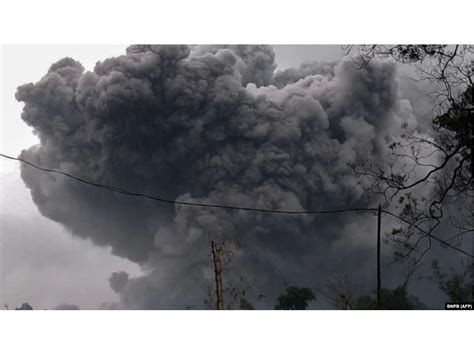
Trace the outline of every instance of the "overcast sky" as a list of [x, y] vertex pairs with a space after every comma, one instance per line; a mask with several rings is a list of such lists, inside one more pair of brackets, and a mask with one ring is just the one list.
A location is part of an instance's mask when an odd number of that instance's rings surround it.
[[[124, 258], [114, 256], [108, 247], [100, 247], [89, 241], [81, 238], [74, 237], [61, 225], [41, 216], [33, 202], [29, 193], [20, 177], [18, 163], [0, 159], [0, 221], [1, 225], [0, 254], [0, 304], [7, 304], [10, 308], [18, 306], [23, 302], [28, 302], [35, 308], [54, 308], [63, 303], [78, 305], [81, 309], [98, 308], [102, 302], [115, 302], [119, 299], [109, 286], [108, 279], [112, 272], [120, 270], [126, 271], [131, 277], [142, 274], [139, 265]], [[78, 61], [88, 70], [92, 70], [96, 62], [112, 56], [124, 54], [126, 45], [61, 46], [4, 46], [2, 53], [2, 98], [1, 149], [2, 153], [16, 157], [22, 150], [38, 143], [38, 139], [20, 117], [23, 105], [15, 99], [14, 95], [18, 86], [39, 80], [53, 63], [64, 57], [71, 57]], [[274, 46], [278, 70], [298, 65], [303, 62], [312, 60], [327, 61], [338, 59], [342, 54], [340, 46], [281, 46]]]

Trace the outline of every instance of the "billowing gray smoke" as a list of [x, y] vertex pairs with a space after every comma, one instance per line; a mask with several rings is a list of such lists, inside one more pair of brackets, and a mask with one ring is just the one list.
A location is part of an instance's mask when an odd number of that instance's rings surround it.
[[[54, 64], [39, 82], [18, 87], [17, 99], [25, 103], [22, 119], [35, 130], [42, 143], [23, 152], [22, 157], [42, 166], [62, 170], [91, 181], [174, 200], [274, 209], [322, 209], [358, 207], [371, 204], [364, 187], [348, 166], [368, 158], [381, 160], [389, 140], [399, 134], [400, 124], [413, 120], [409, 103], [399, 99], [395, 69], [388, 64], [375, 62], [362, 70], [356, 70], [348, 60], [335, 63], [307, 63], [298, 68], [275, 72], [274, 51], [270, 46], [129, 46], [126, 55], [98, 62], [93, 72], [86, 72], [76, 60], [65, 58]], [[168, 205], [96, 189], [65, 178], [38, 172], [25, 166], [21, 175], [31, 191], [34, 201], [43, 215], [66, 226], [73, 234], [101, 245], [110, 245], [114, 253], [141, 264], [147, 275], [130, 279], [126, 273], [114, 273], [110, 278], [111, 287], [122, 296], [118, 307], [137, 308], [202, 308], [213, 276], [210, 242], [224, 243], [233, 254], [224, 276], [227, 288], [251, 289], [254, 295], [265, 295], [254, 302], [262, 307], [270, 307], [286, 283], [313, 287], [333, 272], [353, 272], [373, 289], [373, 240], [375, 225], [360, 215], [291, 216]]]

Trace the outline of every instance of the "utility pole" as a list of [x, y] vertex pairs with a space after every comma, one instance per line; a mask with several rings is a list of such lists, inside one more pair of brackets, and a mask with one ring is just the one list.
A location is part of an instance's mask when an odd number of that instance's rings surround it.
[[380, 265], [381, 237], [381, 206], [379, 203], [378, 208], [378, 213], [377, 234], [377, 309], [381, 309], [381, 272]]
[[215, 272], [216, 292], [217, 299], [216, 300], [216, 310], [224, 310], [224, 300], [223, 296], [224, 294], [223, 290], [222, 273], [221, 250], [221, 248], [216, 248], [214, 241], [211, 242], [214, 265]]

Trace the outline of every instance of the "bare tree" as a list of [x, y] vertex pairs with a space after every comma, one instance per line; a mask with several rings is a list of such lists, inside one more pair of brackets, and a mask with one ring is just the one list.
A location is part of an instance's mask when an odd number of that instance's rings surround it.
[[356, 298], [354, 294], [354, 290], [350, 275], [344, 274], [341, 275], [336, 275], [329, 279], [326, 285], [326, 290], [324, 293], [324, 295], [334, 308], [340, 310], [349, 310], [354, 309]]
[[432, 248], [432, 240], [435, 232], [442, 230], [442, 242], [451, 243], [460, 247], [466, 235], [472, 239], [474, 230], [473, 213], [473, 178], [474, 158], [472, 148], [474, 144], [474, 88], [473, 84], [474, 64], [474, 45], [364, 45], [346, 47], [347, 53], [351, 55], [356, 67], [363, 68], [376, 58], [394, 63], [409, 65], [414, 67], [416, 76], [413, 80], [428, 82], [430, 89], [427, 94], [432, 106], [430, 114], [432, 118], [431, 129], [421, 132], [407, 125], [403, 125], [401, 139], [390, 142], [388, 164], [368, 160], [365, 164], [352, 167], [356, 173], [370, 179], [372, 183], [372, 193], [382, 196], [385, 210], [391, 208], [399, 211], [393, 214], [407, 223], [406, 225], [393, 229], [390, 236], [396, 247], [397, 261], [411, 260], [414, 271], [423, 257]]

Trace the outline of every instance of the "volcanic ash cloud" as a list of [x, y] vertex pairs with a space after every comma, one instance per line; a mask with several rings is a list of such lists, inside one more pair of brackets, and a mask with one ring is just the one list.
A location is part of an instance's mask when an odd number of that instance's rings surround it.
[[[400, 125], [413, 119], [408, 102], [399, 99], [395, 68], [389, 64], [375, 62], [357, 71], [348, 60], [332, 63], [306, 63], [300, 67], [276, 72], [275, 56], [271, 46], [130, 46], [124, 55], [99, 61], [92, 72], [85, 71], [80, 63], [68, 57], [54, 64], [39, 82], [19, 86], [16, 97], [25, 104], [22, 119], [33, 128], [41, 143], [22, 152], [22, 157], [42, 166], [61, 170], [91, 181], [172, 200], [286, 210], [345, 208], [370, 204], [364, 192], [365, 186], [348, 166], [370, 159], [381, 161], [389, 140], [399, 135]], [[115, 254], [141, 264], [146, 272], [145, 276], [134, 278], [118, 273], [111, 276], [111, 286], [121, 297], [121, 308], [201, 308], [213, 276], [210, 241], [225, 242], [233, 256], [225, 279], [226, 287], [247, 282], [257, 294], [265, 294], [269, 300], [280, 291], [284, 282], [314, 285], [322, 275], [341, 270], [366, 270], [369, 243], [363, 216], [291, 216], [169, 205], [100, 190], [57, 175], [45, 174], [23, 165], [22, 177], [31, 192], [35, 203], [43, 215], [64, 225], [75, 235], [112, 248]], [[346, 245], [354, 251], [347, 257]], [[353, 243], [357, 234], [362, 242]]]

